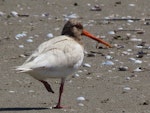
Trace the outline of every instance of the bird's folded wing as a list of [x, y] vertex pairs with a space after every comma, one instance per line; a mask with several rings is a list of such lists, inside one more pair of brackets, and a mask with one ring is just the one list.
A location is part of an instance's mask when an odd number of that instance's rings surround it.
[[[76, 65], [80, 62], [82, 62], [83, 58], [83, 49], [81, 45], [76, 42], [76, 41], [65, 38], [60, 37], [60, 39], [58, 40], [54, 40], [49, 42], [45, 42], [39, 46], [37, 50], [31, 55], [23, 65], [18, 67], [18, 71], [20, 67], [20, 69], [24, 69], [29, 70], [41, 68], [58, 68], [70, 66], [71, 67]], [[52, 45], [49, 45], [50, 44]]]

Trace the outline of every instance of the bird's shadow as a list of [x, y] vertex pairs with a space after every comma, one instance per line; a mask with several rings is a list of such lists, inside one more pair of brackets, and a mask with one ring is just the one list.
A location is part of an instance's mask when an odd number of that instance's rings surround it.
[[3, 111], [24, 111], [37, 110], [47, 110], [51, 108], [41, 107], [7, 107], [5, 108], [0, 108], [0, 112]]

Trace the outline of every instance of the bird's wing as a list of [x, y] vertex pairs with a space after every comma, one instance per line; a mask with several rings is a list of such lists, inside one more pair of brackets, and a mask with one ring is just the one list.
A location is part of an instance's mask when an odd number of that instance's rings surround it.
[[39, 46], [32, 54], [24, 63], [30, 62], [31, 61], [37, 57], [38, 56], [42, 54], [48, 52], [46, 51], [53, 50], [54, 49], [58, 42], [60, 42], [64, 41], [69, 40], [68, 37], [63, 36], [59, 36], [59, 37], [51, 39], [45, 42], [44, 42], [41, 44]]
[[83, 57], [83, 47], [78, 43], [72, 39], [67, 37], [68, 36], [60, 36], [53, 40], [48, 41], [41, 44], [38, 48], [27, 60], [22, 66], [18, 67], [18, 70], [21, 69], [29, 70], [41, 68], [58, 68], [65, 67], [71, 66], [69, 67], [75, 66], [82, 63]]

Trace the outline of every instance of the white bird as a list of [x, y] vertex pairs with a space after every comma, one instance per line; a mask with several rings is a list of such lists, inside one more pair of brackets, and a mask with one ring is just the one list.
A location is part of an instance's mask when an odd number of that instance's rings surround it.
[[43, 83], [48, 92], [54, 93], [54, 92], [51, 87], [51, 85], [45, 80], [48, 78], [61, 78], [61, 82], [59, 92], [59, 97], [58, 102], [55, 108], [63, 108], [61, 105], [61, 97], [63, 90], [64, 85], [66, 77], [71, 74], [79, 68], [82, 63], [84, 56], [84, 49], [82, 43], [82, 37], [80, 36], [84, 35], [93, 39], [109, 47], [111, 47], [111, 45], [106, 42], [105, 42], [99, 38], [97, 38], [85, 30], [81, 24], [81, 23], [74, 19], [70, 19], [64, 26], [61, 36], [56, 37], [45, 42], [41, 44], [25, 62], [23, 65], [17, 67], [16, 70], [21, 72], [26, 73], [30, 75], [34, 78], [38, 80]]

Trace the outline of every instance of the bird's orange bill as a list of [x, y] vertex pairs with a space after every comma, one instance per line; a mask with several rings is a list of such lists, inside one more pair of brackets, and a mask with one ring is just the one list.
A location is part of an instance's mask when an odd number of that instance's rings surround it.
[[108, 43], [106, 42], [101, 39], [94, 36], [92, 34], [85, 30], [83, 30], [82, 35], [84, 35], [88, 37], [101, 43], [109, 47], [113, 47]]

